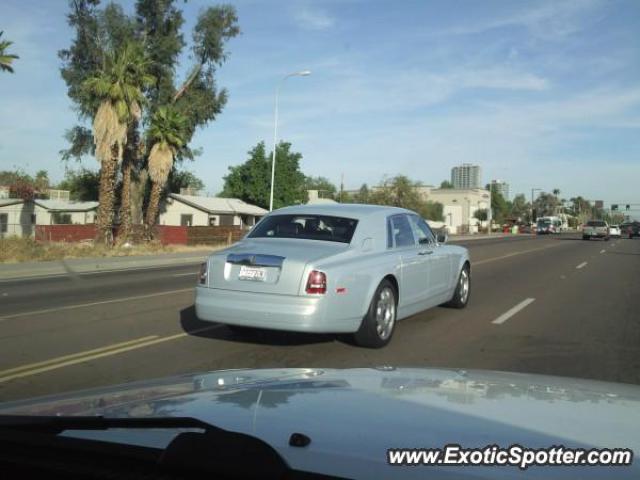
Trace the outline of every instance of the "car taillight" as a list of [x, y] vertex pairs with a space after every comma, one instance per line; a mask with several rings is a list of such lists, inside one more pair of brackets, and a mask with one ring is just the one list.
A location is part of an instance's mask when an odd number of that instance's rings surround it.
[[198, 283], [201, 285], [206, 285], [207, 283], [207, 278], [208, 274], [207, 267], [207, 263], [205, 262], [200, 265], [200, 269], [198, 277]]
[[306, 293], [311, 294], [325, 294], [326, 292], [327, 284], [326, 273], [314, 270], [309, 273], [309, 275], [306, 287]]

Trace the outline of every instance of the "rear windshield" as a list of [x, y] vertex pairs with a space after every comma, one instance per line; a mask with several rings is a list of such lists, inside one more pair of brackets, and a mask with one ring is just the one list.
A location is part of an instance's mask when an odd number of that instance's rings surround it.
[[606, 226], [606, 223], [603, 221], [590, 221], [586, 224], [589, 226], [594, 227], [602, 227]]
[[247, 237], [252, 238], [295, 238], [311, 240], [319, 240], [346, 243], [350, 243], [357, 225], [358, 221], [354, 219], [339, 217], [319, 215], [273, 215], [267, 217], [255, 227]]

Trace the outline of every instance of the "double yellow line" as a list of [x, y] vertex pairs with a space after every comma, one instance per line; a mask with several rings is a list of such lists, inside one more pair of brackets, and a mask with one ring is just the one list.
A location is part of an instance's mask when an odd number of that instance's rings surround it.
[[16, 379], [30, 376], [106, 357], [149, 346], [170, 341], [181, 338], [204, 331], [211, 330], [221, 326], [216, 324], [188, 332], [181, 333], [163, 337], [153, 335], [110, 345], [96, 349], [88, 350], [43, 361], [24, 365], [0, 371], [0, 383], [6, 382]]

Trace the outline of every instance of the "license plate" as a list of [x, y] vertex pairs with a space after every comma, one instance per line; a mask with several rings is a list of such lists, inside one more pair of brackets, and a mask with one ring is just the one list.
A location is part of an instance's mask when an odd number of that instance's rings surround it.
[[245, 266], [247, 265], [242, 265], [238, 277], [240, 280], [261, 281], [265, 281], [266, 273], [264, 268]]

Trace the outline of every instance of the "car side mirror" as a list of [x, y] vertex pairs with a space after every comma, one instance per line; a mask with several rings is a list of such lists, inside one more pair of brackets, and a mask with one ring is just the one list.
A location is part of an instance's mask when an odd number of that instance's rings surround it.
[[446, 232], [442, 232], [437, 234], [437, 242], [441, 244], [445, 244], [448, 240], [448, 235]]

